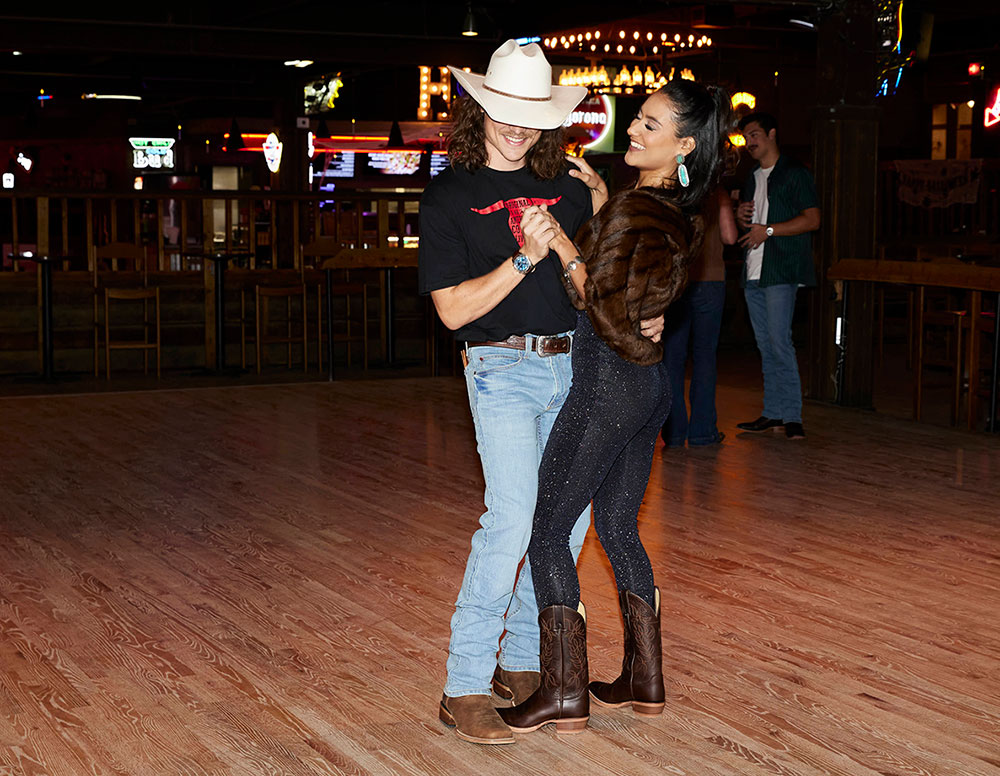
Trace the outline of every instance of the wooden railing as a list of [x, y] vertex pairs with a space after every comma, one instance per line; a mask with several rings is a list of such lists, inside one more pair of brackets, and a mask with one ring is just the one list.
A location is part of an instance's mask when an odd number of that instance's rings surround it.
[[[348, 195], [289, 194], [270, 192], [172, 192], [156, 193], [134, 192], [110, 193], [0, 193], [0, 242], [16, 255], [28, 245], [33, 252], [64, 257], [72, 269], [94, 269], [96, 247], [114, 242], [144, 244], [152, 266], [160, 272], [202, 268], [198, 256], [218, 251], [249, 251], [251, 268], [302, 268], [303, 246], [320, 239], [344, 247], [394, 247], [415, 244], [418, 231], [418, 195], [360, 193]], [[10, 262], [4, 255], [4, 266], [10, 269]]]
[[[216, 345], [213, 324], [215, 317], [213, 264], [206, 257], [221, 252], [243, 255], [238, 266], [265, 285], [271, 275], [287, 283], [289, 275], [299, 275], [304, 283], [326, 259], [344, 249], [415, 247], [418, 237], [418, 195], [380, 193], [294, 194], [267, 192], [116, 192], [112, 193], [74, 192], [0, 192], [0, 244], [3, 248], [0, 295], [6, 303], [0, 311], [0, 374], [24, 371], [41, 325], [41, 294], [32, 306], [41, 273], [30, 261], [8, 258], [28, 252], [57, 258], [51, 263], [56, 294], [56, 350], [82, 350], [89, 346], [88, 326], [96, 327], [97, 313], [89, 323], [87, 292], [111, 277], [137, 272], [137, 262], [103, 258], [114, 245], [137, 246], [143, 281], [174, 289], [169, 296], [185, 306], [173, 320], [183, 320], [187, 330], [173, 332], [178, 342], [203, 353], [206, 366], [213, 362]], [[73, 359], [78, 369], [86, 354]]]

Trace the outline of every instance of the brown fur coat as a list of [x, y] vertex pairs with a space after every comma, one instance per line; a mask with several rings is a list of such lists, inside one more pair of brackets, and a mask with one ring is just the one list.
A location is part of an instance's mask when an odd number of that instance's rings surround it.
[[582, 227], [576, 239], [588, 273], [585, 284], [586, 302], [584, 306], [568, 278], [565, 284], [576, 309], [586, 309], [597, 334], [623, 359], [645, 366], [654, 364], [662, 359], [662, 345], [640, 334], [640, 322], [660, 316], [686, 287], [688, 266], [700, 251], [704, 229], [702, 217], [686, 217], [675, 205], [651, 189], [628, 189], [616, 193], [593, 218]]

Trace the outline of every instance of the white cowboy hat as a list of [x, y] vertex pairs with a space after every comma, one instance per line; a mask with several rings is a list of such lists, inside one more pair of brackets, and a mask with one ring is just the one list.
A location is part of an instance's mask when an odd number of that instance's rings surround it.
[[533, 43], [522, 47], [510, 38], [494, 52], [485, 75], [470, 73], [458, 68], [449, 66], [450, 70], [466, 92], [478, 103], [493, 120], [504, 124], [542, 130], [554, 129], [562, 125], [569, 114], [587, 95], [587, 88], [580, 86], [552, 86], [552, 70], [540, 47]]

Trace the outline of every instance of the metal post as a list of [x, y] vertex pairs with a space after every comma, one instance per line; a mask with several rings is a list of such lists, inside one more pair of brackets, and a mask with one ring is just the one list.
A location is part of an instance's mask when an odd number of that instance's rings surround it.
[[42, 321], [43, 379], [47, 381], [52, 380], [54, 371], [53, 364], [52, 311], [52, 287], [51, 262], [48, 257], [40, 256], [39, 261], [41, 287]]
[[215, 327], [216, 349], [216, 372], [222, 372], [225, 367], [225, 342], [224, 335], [225, 293], [224, 284], [225, 266], [228, 256], [220, 254], [211, 257], [215, 266]]
[[394, 360], [394, 323], [393, 280], [393, 270], [391, 267], [386, 269], [386, 283], [385, 294], [386, 316], [386, 358], [387, 366], [392, 367]]
[[[994, 308], [994, 344], [992, 360], [990, 403], [990, 414], [988, 426], [988, 431], [994, 434], [997, 430], [998, 372], [998, 362], [1000, 362], [1000, 292], [997, 292]], [[974, 320], [971, 325], [977, 325]], [[970, 391], [975, 388], [970, 387]]]
[[327, 345], [328, 377], [328, 381], [334, 381], [334, 341], [333, 308], [332, 304], [333, 290], [332, 269], [328, 268], [325, 271], [327, 320], [326, 323]]

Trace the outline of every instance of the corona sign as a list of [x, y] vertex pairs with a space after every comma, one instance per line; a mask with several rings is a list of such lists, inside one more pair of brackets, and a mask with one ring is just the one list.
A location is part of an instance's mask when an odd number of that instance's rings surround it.
[[613, 104], [611, 98], [603, 94], [598, 94], [590, 96], [578, 105], [576, 109], [568, 116], [564, 123], [564, 127], [568, 128], [570, 136], [581, 139], [583, 148], [596, 150], [599, 145], [609, 137], [614, 123]]

